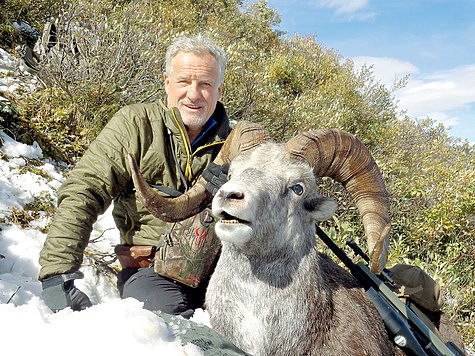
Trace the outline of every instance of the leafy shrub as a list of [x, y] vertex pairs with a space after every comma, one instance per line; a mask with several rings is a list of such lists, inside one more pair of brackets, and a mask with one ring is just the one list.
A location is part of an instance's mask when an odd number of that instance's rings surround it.
[[44, 22], [51, 16], [56, 16], [61, 6], [62, 0], [38, 0], [34, 1], [28, 0], [8, 0], [6, 1], [0, 1], [0, 48], [12, 50], [17, 45], [22, 44], [22, 39], [19, 33], [14, 28], [12, 24], [21, 20], [26, 20], [33, 26], [40, 30], [42, 30]]
[[379, 164], [383, 172], [391, 200], [392, 222], [392, 252], [390, 256], [392, 263], [401, 262], [419, 265], [437, 280], [441, 286], [448, 302], [444, 308], [450, 315], [456, 315], [467, 340], [475, 337], [474, 325], [469, 321], [475, 318], [475, 284], [473, 276], [475, 245], [475, 201], [474, 197], [475, 165], [475, 148], [467, 143], [450, 137], [441, 125], [437, 126], [430, 120], [415, 122], [407, 118], [396, 122], [388, 133], [386, 142], [378, 150]]
[[66, 7], [60, 15], [56, 25], [59, 30], [58, 43], [39, 64], [39, 71], [37, 75], [44, 87], [40, 90], [24, 94], [21, 100], [17, 102], [17, 109], [24, 121], [25, 134], [29, 139], [38, 141], [43, 150], [58, 159], [72, 162], [75, 156], [80, 156], [90, 141], [97, 135], [114, 112], [127, 103], [151, 100], [160, 92], [159, 79], [164, 48], [150, 12], [144, 11], [140, 3], [121, 5], [83, 1], [79, 1]]

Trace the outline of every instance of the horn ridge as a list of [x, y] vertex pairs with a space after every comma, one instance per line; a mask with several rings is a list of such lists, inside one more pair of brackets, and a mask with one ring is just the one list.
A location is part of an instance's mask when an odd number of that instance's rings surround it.
[[329, 177], [342, 184], [348, 192], [358, 209], [368, 241], [368, 250], [371, 261], [370, 266], [373, 272], [380, 272], [386, 263], [389, 246], [390, 217], [389, 210], [389, 203], [381, 173], [372, 155], [363, 143], [353, 135], [340, 129], [320, 129], [306, 132], [298, 135], [291, 139], [284, 145], [290, 159], [305, 161], [312, 167], [316, 177]]

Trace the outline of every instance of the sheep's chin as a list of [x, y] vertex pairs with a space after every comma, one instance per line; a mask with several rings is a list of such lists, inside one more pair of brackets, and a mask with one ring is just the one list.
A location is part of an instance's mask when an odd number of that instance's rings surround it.
[[247, 224], [240, 223], [236, 222], [230, 223], [228, 222], [218, 221], [215, 226], [215, 231], [220, 240], [224, 241], [238, 245], [243, 245], [247, 243], [250, 239], [252, 234], [252, 228]]

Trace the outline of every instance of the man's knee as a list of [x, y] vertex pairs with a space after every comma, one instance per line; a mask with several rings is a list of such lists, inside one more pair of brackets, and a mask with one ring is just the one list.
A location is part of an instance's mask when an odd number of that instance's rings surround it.
[[118, 284], [122, 299], [130, 297], [134, 298], [144, 303], [144, 308], [150, 310], [155, 311], [159, 310], [165, 313], [179, 315], [191, 309], [189, 305], [185, 287], [171, 280], [158, 275], [150, 268], [144, 268], [135, 271], [122, 271], [118, 278]]

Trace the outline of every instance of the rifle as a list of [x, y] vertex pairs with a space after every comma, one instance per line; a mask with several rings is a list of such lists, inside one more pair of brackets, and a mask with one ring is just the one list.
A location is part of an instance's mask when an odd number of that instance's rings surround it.
[[[407, 355], [422, 356], [465, 356], [464, 352], [451, 342], [445, 344], [405, 303], [401, 301], [389, 287], [394, 285], [390, 275], [390, 271], [384, 269], [380, 275], [373, 274], [365, 263], [361, 262], [355, 263], [322, 231], [318, 225], [315, 225], [317, 235], [343, 263], [349, 270], [352, 275], [358, 280], [379, 313], [384, 323], [393, 342], [404, 351]], [[364, 259], [366, 263], [369, 263], [369, 258], [358, 246], [354, 241], [351, 240], [346, 243], [352, 248], [355, 253]]]

